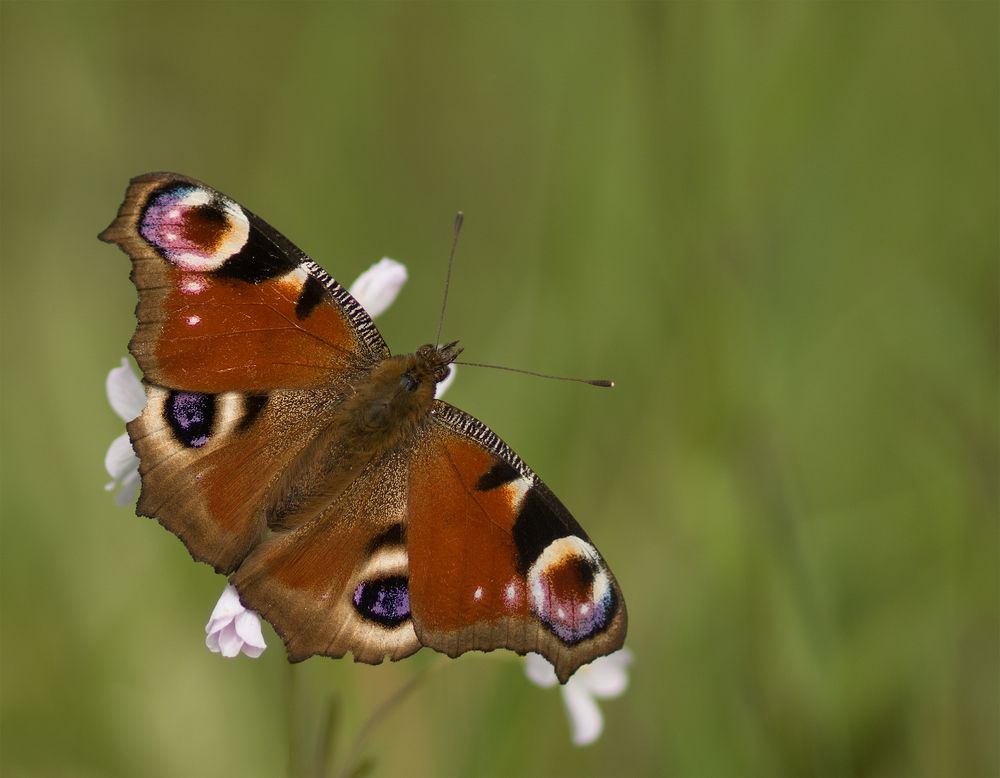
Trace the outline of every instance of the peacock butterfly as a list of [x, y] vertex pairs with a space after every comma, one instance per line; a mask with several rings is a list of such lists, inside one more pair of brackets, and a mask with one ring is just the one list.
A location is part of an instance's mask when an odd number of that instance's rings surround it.
[[625, 603], [613, 575], [574, 517], [525, 463], [481, 421], [433, 396], [461, 350], [457, 343], [421, 346], [414, 354], [393, 356], [366, 311], [341, 285], [271, 226], [229, 198], [196, 180], [170, 173], [151, 173], [132, 179], [115, 221], [98, 237], [121, 247], [133, 262], [131, 277], [138, 290], [137, 328], [128, 346], [144, 374], [147, 407], [127, 428], [140, 464], [141, 488], [136, 513], [156, 519], [183, 541], [193, 557], [231, 578], [245, 606], [259, 612], [282, 636], [291, 662], [319, 654], [372, 663], [402, 659], [425, 645], [453, 657], [471, 650], [507, 649], [544, 654], [563, 683], [582, 665], [623, 646], [627, 622]]

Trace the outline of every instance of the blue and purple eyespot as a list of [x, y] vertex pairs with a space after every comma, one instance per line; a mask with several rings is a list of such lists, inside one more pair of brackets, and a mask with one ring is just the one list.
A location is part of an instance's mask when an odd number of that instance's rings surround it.
[[609, 574], [596, 550], [591, 544], [576, 536], [566, 536], [552, 541], [530, 567], [527, 576], [528, 597], [531, 609], [546, 626], [564, 642], [571, 645], [596, 635], [608, 626], [616, 611], [616, 598]]
[[186, 446], [196, 448], [204, 446], [210, 440], [215, 413], [215, 399], [213, 395], [198, 393], [173, 391], [168, 395], [164, 409], [164, 415], [176, 438]]
[[352, 599], [354, 607], [361, 616], [388, 628], [399, 626], [410, 618], [410, 604], [407, 578], [401, 576], [391, 576], [385, 578], [360, 582], [355, 589]]
[[174, 184], [151, 194], [140, 219], [139, 231], [143, 238], [171, 263], [186, 271], [205, 272], [216, 270], [243, 248], [249, 238], [249, 221], [239, 206], [215, 193], [190, 184]]

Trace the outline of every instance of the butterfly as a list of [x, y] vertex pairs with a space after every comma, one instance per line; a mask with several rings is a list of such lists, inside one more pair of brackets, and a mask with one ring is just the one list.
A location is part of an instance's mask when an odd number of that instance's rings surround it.
[[461, 350], [457, 343], [421, 346], [414, 354], [393, 356], [366, 311], [340, 284], [275, 229], [230, 198], [197, 180], [171, 173], [150, 173], [132, 179], [116, 218], [99, 238], [118, 245], [132, 260], [132, 279], [138, 291], [137, 328], [128, 346], [144, 375], [147, 406], [127, 429], [140, 463], [141, 489], [136, 513], [156, 519], [182, 540], [193, 557], [229, 577], [245, 607], [259, 612], [284, 640], [290, 662], [321, 654], [374, 664], [404, 658], [425, 645], [450, 656], [502, 648], [545, 655], [564, 684], [579, 667], [622, 646], [628, 625], [624, 598], [607, 564], [572, 515], [519, 456], [479, 420], [434, 396]]

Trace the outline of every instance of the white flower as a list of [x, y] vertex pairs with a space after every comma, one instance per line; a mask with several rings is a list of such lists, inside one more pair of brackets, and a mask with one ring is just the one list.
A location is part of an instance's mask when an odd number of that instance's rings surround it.
[[244, 607], [234, 586], [230, 585], [226, 586], [216, 605], [206, 626], [206, 646], [214, 653], [221, 653], [224, 657], [233, 658], [242, 653], [252, 658], [258, 658], [267, 647], [262, 634], [260, 618], [257, 613]]
[[[133, 452], [127, 433], [123, 433], [111, 443], [105, 457], [105, 467], [112, 479], [104, 488], [109, 491], [119, 488], [115, 498], [117, 504], [124, 506], [135, 501], [139, 479], [138, 467], [140, 462]], [[140, 415], [145, 405], [146, 398], [143, 386], [130, 367], [127, 358], [123, 358], [120, 366], [112, 369], [106, 378], [106, 392], [110, 404], [119, 417], [128, 422]]]
[[360, 275], [349, 288], [350, 293], [367, 311], [373, 319], [387, 310], [395, 300], [408, 277], [405, 265], [387, 257], [374, 264]]
[[[632, 652], [626, 647], [609, 655], [598, 658], [578, 670], [561, 689], [563, 700], [566, 707], [572, 730], [572, 742], [578, 746], [590, 745], [600, 737], [604, 726], [603, 716], [595, 699], [607, 699], [619, 696], [626, 690], [628, 683], [627, 668], [633, 660]], [[538, 653], [529, 653], [526, 657], [525, 672], [530, 681], [545, 689], [559, 684], [552, 665]]]

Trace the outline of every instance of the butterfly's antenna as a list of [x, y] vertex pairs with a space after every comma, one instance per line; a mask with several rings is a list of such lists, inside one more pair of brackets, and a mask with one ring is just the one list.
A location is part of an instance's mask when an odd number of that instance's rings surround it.
[[602, 379], [586, 379], [574, 377], [558, 376], [528, 370], [488, 364], [456, 361], [456, 365], [483, 367], [525, 374], [550, 379], [577, 382], [599, 387], [610, 388], [614, 387], [616, 383], [612, 380]]
[[[615, 386], [614, 380], [598, 379], [586, 379], [552, 375], [528, 370], [481, 363], [457, 362], [452, 363], [465, 366], [483, 367], [519, 373], [550, 379], [576, 382], [601, 387], [610, 388]], [[435, 348], [439, 345], [450, 284], [451, 273], [458, 239], [464, 220], [464, 212], [458, 211], [455, 218], [454, 225], [453, 239], [448, 261], [445, 287], [438, 329], [435, 341]]]
[[455, 218], [454, 225], [453, 239], [449, 255], [447, 267], [447, 273], [443, 299], [437, 334], [435, 340], [435, 348], [440, 344], [440, 339], [450, 283], [451, 272], [458, 239], [464, 219], [464, 215], [462, 211], [458, 211]]

